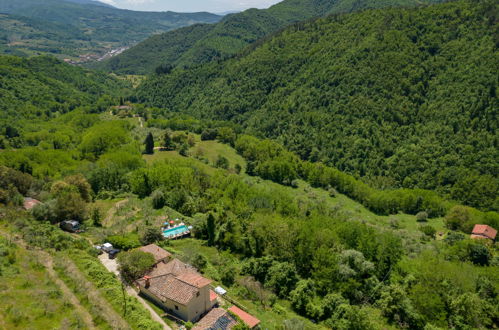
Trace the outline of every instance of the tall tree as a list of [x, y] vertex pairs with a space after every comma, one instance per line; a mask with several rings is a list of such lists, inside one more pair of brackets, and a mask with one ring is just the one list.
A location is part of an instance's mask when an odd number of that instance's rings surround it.
[[154, 152], [154, 138], [152, 134], [153, 133], [149, 133], [146, 138], [144, 143], [145, 145], [145, 149], [144, 153], [147, 154], [153, 154]]
[[209, 247], [214, 245], [215, 233], [215, 219], [212, 213], [211, 212], [208, 216], [207, 221], [208, 242]]

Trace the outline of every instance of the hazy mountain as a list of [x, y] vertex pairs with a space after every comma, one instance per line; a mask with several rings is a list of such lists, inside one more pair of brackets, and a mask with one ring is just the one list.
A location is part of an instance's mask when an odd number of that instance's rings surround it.
[[[78, 0], [77, 1], [49, 0], [41, 2], [37, 0], [0, 0], [0, 12], [27, 18], [38, 23], [32, 26], [23, 19], [23, 25], [28, 25], [29, 35], [22, 34], [19, 29], [1, 29], [0, 33], [7, 36], [7, 41], [3, 44], [9, 46], [11, 51], [20, 50], [30, 53], [44, 51], [47, 47], [52, 54], [76, 55], [84, 53], [100, 52], [121, 46], [131, 45], [145, 39], [150, 35], [198, 23], [211, 23], [219, 21], [220, 16], [208, 13], [141, 12], [117, 9], [99, 2]], [[55, 42], [52, 33], [55, 26], [59, 26], [61, 30], [54, 33], [59, 34], [67, 34], [67, 30], [72, 31], [76, 30], [80, 33], [68, 43], [62, 46]], [[44, 22], [51, 27], [49, 33], [39, 26]], [[39, 33], [38, 38], [34, 37], [34, 33]], [[24, 42], [28, 39], [34, 42]]]

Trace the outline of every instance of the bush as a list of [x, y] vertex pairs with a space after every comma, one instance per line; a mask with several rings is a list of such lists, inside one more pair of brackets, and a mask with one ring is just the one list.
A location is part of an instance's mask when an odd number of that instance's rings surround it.
[[423, 222], [427, 221], [428, 217], [428, 213], [424, 211], [420, 212], [419, 211], [416, 215], [416, 220], [419, 222]]
[[419, 230], [425, 234], [425, 236], [432, 238], [435, 238], [436, 233], [436, 229], [430, 225], [420, 226]]
[[128, 250], [139, 247], [141, 245], [138, 238], [136, 234], [125, 234], [127, 235], [119, 236], [120, 235], [108, 236], [107, 241], [113, 245], [113, 247], [124, 250]]
[[202, 271], [204, 270], [208, 263], [208, 260], [202, 255], [198, 253], [194, 256], [194, 257], [192, 261], [193, 266]]
[[134, 251], [120, 253], [118, 256], [119, 269], [121, 274], [127, 281], [131, 282], [140, 278], [155, 264], [155, 260], [153, 255], [139, 250], [132, 250]]
[[468, 253], [470, 261], [477, 265], [484, 266], [489, 265], [492, 256], [489, 250], [483, 245], [479, 243], [474, 243], [476, 244], [470, 244], [468, 248]]
[[183, 143], [180, 147], [179, 150], [179, 154], [182, 156], [187, 157], [188, 155], [188, 153], [189, 147], [187, 143]]
[[230, 265], [225, 265], [220, 272], [220, 279], [224, 285], [228, 286], [232, 286], [234, 284], [237, 273], [237, 272], [234, 266], [229, 264]]
[[152, 201], [152, 205], [154, 209], [161, 209], [165, 206], [166, 200], [164, 194], [160, 189], [156, 190], [151, 194]]
[[210, 140], [214, 140], [216, 139], [218, 135], [218, 131], [215, 129], [205, 129], [201, 134], [201, 140], [204, 141]]
[[446, 227], [452, 230], [461, 230], [466, 222], [467, 222], [471, 219], [470, 208], [463, 206], [458, 205], [451, 208], [445, 217], [445, 221]]
[[229, 167], [229, 162], [227, 158], [223, 156], [219, 155], [217, 158], [215, 165], [215, 166], [219, 168], [228, 169]]
[[160, 241], [164, 239], [163, 233], [161, 232], [160, 228], [154, 227], [149, 227], [144, 230], [144, 231], [140, 238], [140, 243], [141, 241], [142, 245], [146, 245], [154, 243]]

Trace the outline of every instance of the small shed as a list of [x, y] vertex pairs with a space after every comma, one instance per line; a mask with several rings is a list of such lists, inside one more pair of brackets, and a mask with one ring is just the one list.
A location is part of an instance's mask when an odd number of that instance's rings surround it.
[[476, 224], [473, 229], [471, 236], [472, 239], [488, 239], [494, 241], [495, 241], [496, 236], [497, 234], [497, 230], [487, 225], [480, 224]]

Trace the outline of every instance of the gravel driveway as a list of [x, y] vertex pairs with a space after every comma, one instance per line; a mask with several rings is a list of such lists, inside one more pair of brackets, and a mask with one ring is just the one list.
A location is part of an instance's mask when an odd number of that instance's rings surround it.
[[115, 274], [119, 277], [118, 264], [116, 260], [117, 259], [109, 259], [109, 257], [107, 253], [104, 253], [98, 256], [98, 257], [101, 262], [106, 268], [109, 271]]

